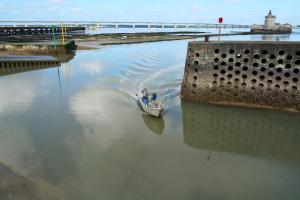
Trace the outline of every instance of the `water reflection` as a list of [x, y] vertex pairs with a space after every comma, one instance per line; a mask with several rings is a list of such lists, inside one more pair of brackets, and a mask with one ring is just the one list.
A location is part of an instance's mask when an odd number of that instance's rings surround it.
[[164, 130], [165, 125], [164, 120], [163, 118], [155, 118], [150, 116], [146, 114], [142, 114], [143, 118], [144, 121], [148, 128], [154, 132], [155, 133], [159, 135], [162, 135]]
[[261, 35], [250, 35], [250, 39], [256, 41], [261, 41], [259, 40], [266, 41], [289, 41], [291, 37], [291, 34], [265, 34]]
[[286, 114], [269, 111], [238, 108], [227, 108], [210, 106], [186, 102], [182, 102], [184, 142], [191, 147], [204, 150], [234, 153], [277, 160], [294, 161], [300, 161], [300, 132], [299, 115], [287, 113]]
[[[49, 85], [50, 83], [48, 78], [44, 76], [36, 76], [32, 74], [20, 74], [19, 76], [1, 77], [0, 80], [0, 92], [1, 96], [0, 101], [0, 113], [10, 113], [8, 112], [16, 113], [23, 112], [29, 109], [37, 95], [37, 91], [43, 96], [47, 95], [49, 91]], [[40, 73], [42, 72], [38, 72], [38, 74]]]
[[58, 64], [56, 61], [52, 63], [51, 60], [47, 60], [43, 61], [38, 61], [30, 62], [32, 61], [14, 62], [12, 61], [8, 63], [0, 63], [0, 76], [4, 76], [14, 74], [26, 72], [30, 71], [34, 71], [44, 69], [55, 67], [59, 66], [59, 62]]

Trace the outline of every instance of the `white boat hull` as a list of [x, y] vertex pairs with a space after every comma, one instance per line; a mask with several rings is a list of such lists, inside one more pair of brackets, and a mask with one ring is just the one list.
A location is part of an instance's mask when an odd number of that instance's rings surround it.
[[151, 106], [145, 105], [145, 104], [142, 100], [143, 95], [141, 94], [142, 95], [137, 95], [137, 100], [140, 105], [144, 111], [145, 112], [150, 115], [156, 117], [161, 117], [165, 110], [165, 108], [163, 104], [157, 101], [153, 103], [157, 106], [153, 107], [155, 106]]

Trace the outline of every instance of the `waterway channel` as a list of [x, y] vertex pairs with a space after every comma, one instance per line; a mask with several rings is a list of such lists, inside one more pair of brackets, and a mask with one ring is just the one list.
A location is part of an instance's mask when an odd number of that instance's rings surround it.
[[[67, 199], [81, 200], [85, 199], [126, 200], [138, 200], [142, 199], [157, 200], [176, 199], [180, 200], [217, 199], [300, 199], [300, 115], [296, 113], [281, 112], [268, 110], [218, 106], [180, 101], [180, 88], [184, 69], [187, 41], [164, 42], [111, 46], [89, 51], [78, 51], [73, 59], [59, 67], [21, 73], [0, 77], [0, 163], [10, 168], [16, 173], [34, 181], [46, 190]], [[154, 119], [142, 113], [134, 100], [134, 94], [145, 86], [157, 92], [159, 97], [168, 107], [163, 119]]]

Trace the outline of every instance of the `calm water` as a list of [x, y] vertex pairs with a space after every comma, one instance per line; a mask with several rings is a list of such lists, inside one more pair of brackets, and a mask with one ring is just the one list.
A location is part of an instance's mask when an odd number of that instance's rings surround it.
[[[214, 106], [181, 101], [179, 97], [181, 80], [183, 75], [187, 41], [165, 42], [115, 46], [97, 50], [77, 52], [74, 59], [58, 68], [53, 68], [0, 77], [0, 162], [10, 167], [16, 172], [34, 180], [42, 187], [66, 199], [138, 200], [142, 199], [157, 200], [176, 199], [180, 200], [217, 199], [300, 199], [300, 115], [295, 113], [285, 113], [265, 110]], [[154, 119], [141, 113], [133, 97], [137, 91], [146, 86], [157, 91], [163, 102], [168, 105], [168, 110], [162, 119]]]

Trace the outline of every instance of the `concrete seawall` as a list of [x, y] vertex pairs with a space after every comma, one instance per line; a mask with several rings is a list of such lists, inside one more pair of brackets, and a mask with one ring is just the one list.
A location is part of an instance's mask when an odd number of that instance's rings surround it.
[[189, 42], [185, 70], [182, 86], [181, 94], [183, 99], [197, 101], [221, 104], [241, 105], [248, 106], [267, 107], [286, 110], [293, 110], [300, 111], [300, 95], [299, 91], [300, 67], [300, 42], [239, 42], [230, 41], [226, 42]]
[[58, 53], [63, 54], [73, 52], [71, 51], [76, 50], [76, 46], [75, 41], [69, 41], [64, 44], [58, 43], [57, 42], [56, 49], [51, 42], [30, 43], [6, 43], [0, 44], [0, 51], [13, 52], [27, 53], [41, 55], [54, 55]]

